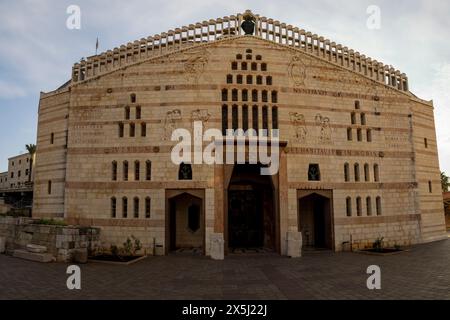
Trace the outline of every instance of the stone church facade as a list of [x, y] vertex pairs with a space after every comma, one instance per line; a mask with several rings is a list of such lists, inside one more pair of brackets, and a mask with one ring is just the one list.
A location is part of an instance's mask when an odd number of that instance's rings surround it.
[[[121, 244], [131, 235], [139, 238], [149, 253], [164, 254], [184, 248], [192, 248], [216, 258], [241, 248], [249, 250], [262, 248], [292, 256], [300, 255], [292, 244], [301, 241], [303, 248], [326, 248], [340, 252], [350, 244], [354, 247], [366, 247], [382, 236], [386, 245], [408, 245], [444, 239], [446, 235], [432, 102], [421, 100], [409, 91], [405, 74], [341, 45], [300, 29], [247, 11], [242, 14], [197, 23], [133, 42], [81, 61], [73, 66], [71, 80], [61, 87], [40, 97], [33, 212], [33, 217], [60, 218], [72, 224], [100, 227], [104, 245]], [[192, 129], [194, 121], [202, 121], [204, 129], [268, 129], [270, 142], [273, 129], [279, 129], [279, 171], [273, 176], [260, 175], [260, 164], [173, 164], [170, 153], [176, 142], [171, 140], [171, 133], [178, 128]]]

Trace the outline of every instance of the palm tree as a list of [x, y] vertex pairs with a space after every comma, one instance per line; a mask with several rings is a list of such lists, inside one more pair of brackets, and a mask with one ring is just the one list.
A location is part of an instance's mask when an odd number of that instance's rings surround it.
[[442, 188], [443, 192], [448, 192], [449, 190], [450, 185], [449, 178], [444, 172], [441, 172], [441, 180]]
[[34, 156], [36, 152], [36, 145], [34, 144], [27, 144], [26, 147], [26, 149], [29, 153], [30, 154], [29, 169], [28, 181], [31, 182], [32, 173], [33, 163]]

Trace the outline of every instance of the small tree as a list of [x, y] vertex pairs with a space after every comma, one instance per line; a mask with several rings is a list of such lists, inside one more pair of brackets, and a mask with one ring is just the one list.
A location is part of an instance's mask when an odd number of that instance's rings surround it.
[[30, 154], [29, 169], [28, 181], [31, 182], [32, 174], [33, 162], [34, 156], [36, 152], [36, 145], [34, 144], [27, 144], [26, 147], [26, 149], [29, 153]]
[[446, 172], [441, 172], [441, 183], [443, 192], [448, 192], [449, 190], [450, 185], [449, 178], [445, 173]]

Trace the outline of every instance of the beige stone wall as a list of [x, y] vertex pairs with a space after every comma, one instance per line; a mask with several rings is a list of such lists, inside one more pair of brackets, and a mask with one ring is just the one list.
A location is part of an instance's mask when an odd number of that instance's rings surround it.
[[8, 188], [9, 184], [8, 183], [8, 172], [2, 172], [4, 173], [0, 173], [0, 189], [4, 189]]
[[39, 111], [39, 115], [37, 135], [37, 148], [35, 161], [34, 180], [33, 217], [64, 217], [64, 204], [65, 182], [66, 169], [67, 135], [68, 112], [71, 96], [69, 90], [63, 88], [63, 90], [48, 94], [41, 93]]
[[[205, 250], [208, 255], [210, 233], [222, 229], [216, 213], [222, 204], [215, 201], [214, 166], [193, 165], [193, 181], [178, 181], [178, 168], [170, 160], [170, 151], [174, 143], [169, 140], [172, 127], [190, 129], [198, 108], [210, 114], [205, 128], [221, 128], [221, 89], [258, 89], [261, 102], [261, 90], [278, 91], [278, 103], [258, 103], [260, 112], [263, 105], [278, 107], [281, 140], [287, 141], [287, 180], [283, 181], [287, 200], [280, 205], [280, 250], [284, 254], [286, 232], [298, 230], [297, 190], [310, 189], [333, 190], [334, 237], [336, 251], [351, 237], [363, 246], [381, 236], [391, 243], [411, 244], [441, 237], [443, 222], [442, 196], [438, 197], [438, 168], [433, 119], [431, 106], [407, 94], [366, 78], [360, 74], [296, 50], [252, 37], [243, 37], [207, 44], [121, 69], [72, 86], [71, 90], [42, 96], [39, 116], [38, 141], [34, 214], [40, 216], [60, 216], [102, 227], [102, 241], [120, 244], [131, 234], [139, 237], [148, 249], [154, 242], [165, 246], [165, 189], [205, 189]], [[267, 71], [232, 71], [231, 64], [239, 53], [246, 59], [246, 49], [252, 49], [252, 62], [267, 63]], [[151, 196], [151, 218], [133, 218], [132, 199], [137, 196], [143, 206], [145, 197]], [[272, 76], [273, 85], [254, 85], [235, 84], [237, 74], [257, 76]], [[111, 218], [110, 197], [117, 197], [117, 211], [121, 212], [121, 201], [124, 196], [128, 198], [128, 218]], [[320, 165], [322, 181], [308, 182], [308, 167], [312, 162]], [[153, 163], [151, 181], [145, 181], [145, 163], [148, 159]], [[239, 118], [243, 103], [253, 106], [252, 102], [228, 101], [230, 125], [232, 104], [239, 104]], [[129, 181], [123, 181], [122, 161], [129, 161]], [[139, 182], [134, 179], [134, 163], [137, 159], [141, 164]], [[351, 218], [346, 215], [346, 197], [351, 197], [353, 209]], [[362, 197], [362, 215], [356, 216], [356, 197]], [[112, 161], [118, 164], [117, 181], [112, 181]], [[178, 109], [181, 116], [171, 122], [167, 113]], [[368, 216], [365, 201], [370, 196], [372, 200], [372, 216]], [[360, 181], [355, 181], [353, 167], [356, 162], [360, 168]], [[350, 181], [344, 181], [344, 163], [350, 166]], [[428, 136], [429, 150], [421, 150], [422, 136]], [[376, 196], [381, 198], [381, 214], [377, 216], [375, 206]], [[51, 131], [56, 133], [55, 146], [49, 146], [48, 138]], [[147, 135], [141, 138], [140, 123], [146, 123]], [[129, 137], [130, 124], [136, 125], [136, 137]], [[434, 186], [432, 195], [427, 194], [429, 176]], [[51, 196], [46, 193], [48, 180], [53, 180]], [[226, 84], [226, 74], [233, 74], [234, 84]], [[64, 148], [65, 130], [69, 130], [68, 149]], [[369, 164], [369, 180], [365, 181], [364, 164]], [[119, 137], [119, 123], [124, 123], [124, 137]], [[375, 182], [374, 165], [379, 166], [379, 179]], [[130, 119], [125, 119], [125, 107], [130, 107]], [[141, 107], [141, 119], [136, 119], [136, 108]], [[347, 139], [347, 129], [352, 129], [352, 142]], [[357, 141], [357, 130], [361, 130], [362, 141]], [[367, 141], [367, 130], [371, 132], [372, 141]], [[131, 101], [130, 94], [136, 94], [136, 102]], [[255, 61], [256, 54], [262, 56], [262, 61]], [[355, 113], [355, 124], [351, 120], [351, 113]], [[363, 113], [367, 124], [360, 122]], [[267, 120], [271, 127], [271, 111]], [[357, 100], [361, 109], [355, 110]]]
[[24, 188], [26, 183], [33, 179], [29, 177], [30, 173], [30, 163], [31, 157], [29, 153], [25, 153], [8, 159], [8, 177], [7, 182], [4, 183], [7, 188]]

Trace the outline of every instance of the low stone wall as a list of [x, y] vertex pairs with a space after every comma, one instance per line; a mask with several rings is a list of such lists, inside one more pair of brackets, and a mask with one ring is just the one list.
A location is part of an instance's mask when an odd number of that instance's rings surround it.
[[6, 251], [11, 252], [16, 249], [24, 249], [27, 244], [34, 244], [47, 247], [47, 252], [51, 254], [60, 262], [68, 262], [72, 260], [74, 251], [81, 250], [93, 251], [100, 245], [100, 229], [96, 228], [75, 226], [64, 226], [36, 224], [36, 220], [28, 218], [0, 217], [0, 237], [4, 237], [6, 241]]

